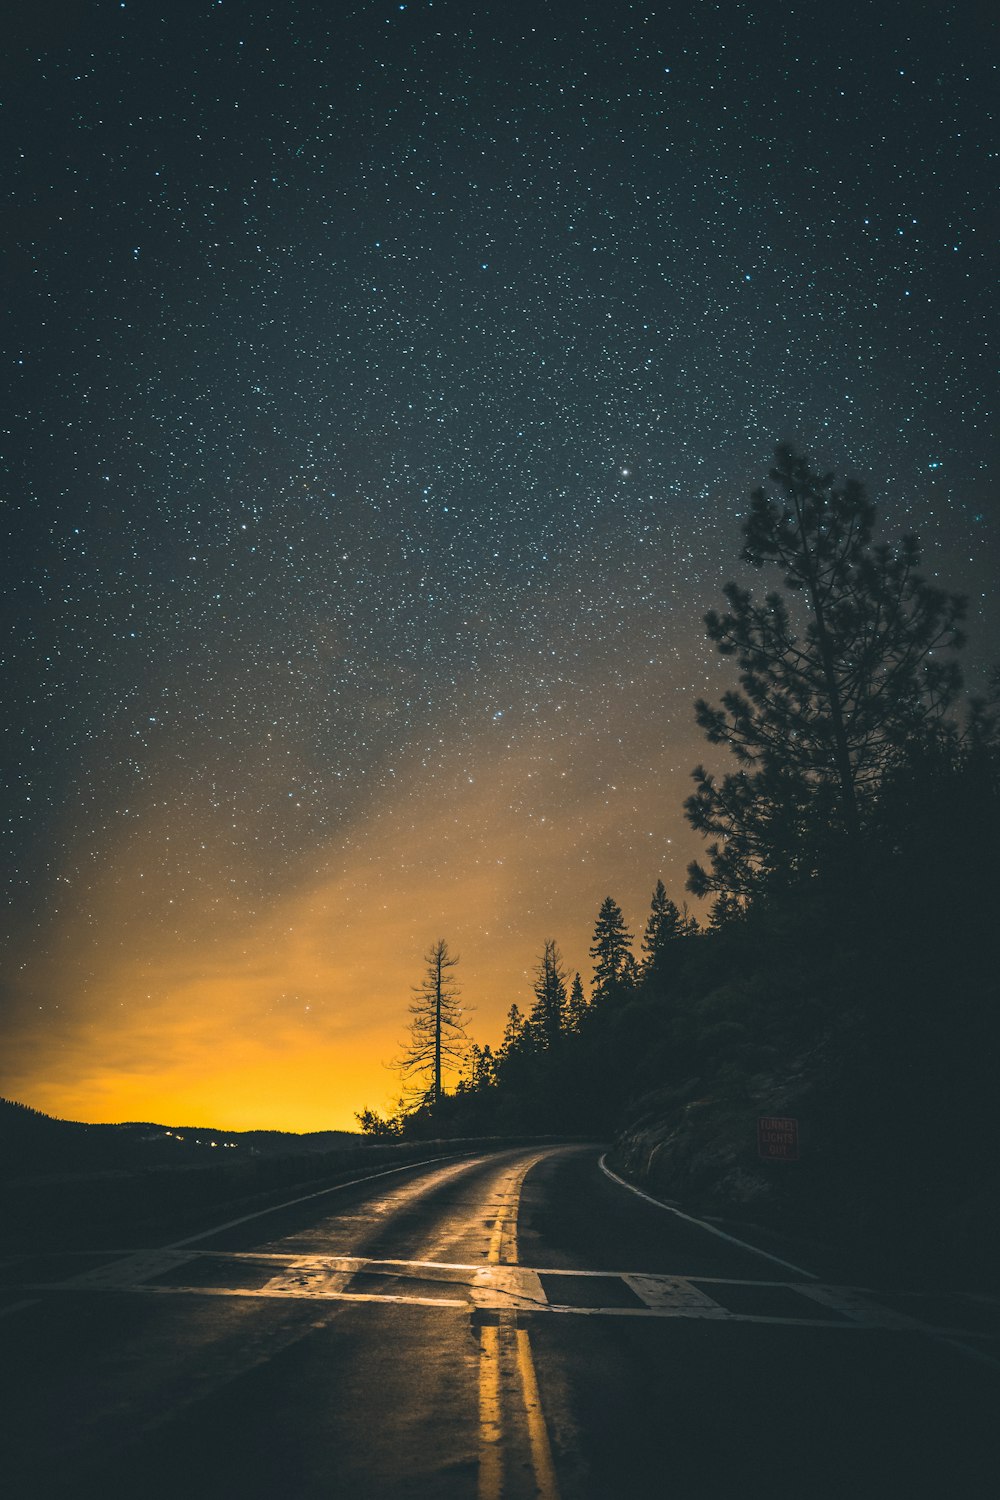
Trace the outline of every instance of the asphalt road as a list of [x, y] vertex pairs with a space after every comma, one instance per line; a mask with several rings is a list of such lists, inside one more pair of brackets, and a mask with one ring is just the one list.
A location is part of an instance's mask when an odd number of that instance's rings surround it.
[[847, 1286], [831, 1270], [785, 1264], [643, 1199], [607, 1175], [593, 1147], [550, 1147], [432, 1162], [344, 1186], [166, 1245], [21, 1257], [3, 1266], [4, 1492], [21, 1500], [132, 1500], [453, 1500], [711, 1500], [718, 1497], [948, 1497], [994, 1497], [1000, 1471], [1000, 1307], [949, 1293]]

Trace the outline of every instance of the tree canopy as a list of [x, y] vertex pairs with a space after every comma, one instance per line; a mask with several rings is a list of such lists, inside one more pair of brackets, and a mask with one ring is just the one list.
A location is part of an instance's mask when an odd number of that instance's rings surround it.
[[536, 967], [534, 988], [535, 1000], [529, 1021], [536, 1044], [549, 1049], [558, 1046], [566, 1027], [566, 1010], [567, 1004], [566, 973], [557, 943], [553, 939], [545, 940], [542, 954]]
[[726, 585], [727, 612], [706, 614], [706, 629], [721, 654], [737, 660], [739, 688], [724, 693], [720, 707], [699, 699], [695, 716], [710, 743], [727, 745], [741, 769], [719, 779], [699, 765], [693, 774], [697, 788], [684, 805], [690, 823], [709, 838], [710, 870], [691, 864], [688, 888], [700, 896], [716, 890], [747, 899], [762, 884], [814, 873], [835, 843], [856, 848], [871, 818], [883, 780], [915, 756], [934, 752], [956, 734], [951, 714], [962, 683], [958, 665], [947, 653], [963, 644], [964, 598], [938, 590], [919, 575], [920, 549], [915, 538], [906, 536], [896, 548], [872, 543], [875, 508], [856, 479], [838, 486], [832, 473], [817, 473], [795, 449], [781, 444], [770, 477], [776, 495], [761, 486], [752, 495], [741, 558], [755, 568], [778, 568], [782, 586], [759, 599], [735, 581]]
[[609, 896], [603, 900], [596, 921], [590, 954], [594, 961], [592, 1000], [596, 1003], [615, 997], [634, 966], [634, 961], [630, 946], [632, 935], [627, 929], [621, 907]]
[[687, 914], [686, 905], [683, 912], [667, 894], [663, 881], [659, 878], [652, 895], [649, 915], [641, 941], [643, 960], [642, 970], [644, 975], [659, 974], [668, 961], [672, 945], [680, 938], [692, 936], [698, 931], [697, 920]]

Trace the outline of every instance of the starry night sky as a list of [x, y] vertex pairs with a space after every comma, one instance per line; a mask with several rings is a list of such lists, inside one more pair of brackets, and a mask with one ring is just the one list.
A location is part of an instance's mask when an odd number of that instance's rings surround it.
[[692, 766], [706, 755], [691, 703], [730, 684], [700, 625], [738, 565], [740, 519], [781, 438], [869, 484], [885, 539], [918, 532], [927, 575], [971, 595], [969, 678], [1000, 657], [995, 349], [996, 29], [976, 3], [495, 3], [62, 2], [25, 6], [3, 49], [3, 249], [11, 273], [4, 345], [5, 836], [10, 851], [4, 943], [5, 1031], [0, 1093], [68, 1117], [310, 1129], [352, 1125], [352, 1110], [393, 1100], [392, 1058], [429, 943], [449, 938], [479, 1041], [495, 1041], [548, 936], [589, 981], [588, 939], [600, 900], [611, 892], [639, 931], [658, 876], [677, 901], [698, 842], [681, 816]]

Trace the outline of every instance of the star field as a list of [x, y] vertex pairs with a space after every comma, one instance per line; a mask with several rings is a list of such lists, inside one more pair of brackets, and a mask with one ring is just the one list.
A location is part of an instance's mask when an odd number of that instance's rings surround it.
[[67, 4], [18, 21], [1, 76], [7, 134], [2, 241], [14, 274], [5, 341], [6, 772], [8, 1045], [0, 1092], [78, 1119], [196, 1115], [222, 1123], [328, 1127], [392, 1089], [382, 1071], [427, 945], [443, 933], [458, 952], [479, 1040], [493, 1040], [548, 935], [587, 976], [587, 933], [609, 889], [637, 927], [658, 875], [681, 900], [685, 864], [699, 849], [680, 813], [691, 767], [704, 756], [691, 702], [729, 683], [700, 626], [738, 566], [740, 516], [780, 437], [870, 484], [885, 538], [918, 531], [928, 573], [970, 594], [970, 677], [998, 658], [995, 403], [995, 28], [973, 4], [532, 5], [243, 3]]

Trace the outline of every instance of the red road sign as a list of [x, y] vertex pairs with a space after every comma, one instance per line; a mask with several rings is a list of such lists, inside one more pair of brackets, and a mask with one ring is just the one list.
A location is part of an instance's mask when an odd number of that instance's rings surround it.
[[799, 1159], [799, 1122], [797, 1118], [770, 1116], [758, 1117], [757, 1131], [759, 1156], [765, 1160], [795, 1161]]

